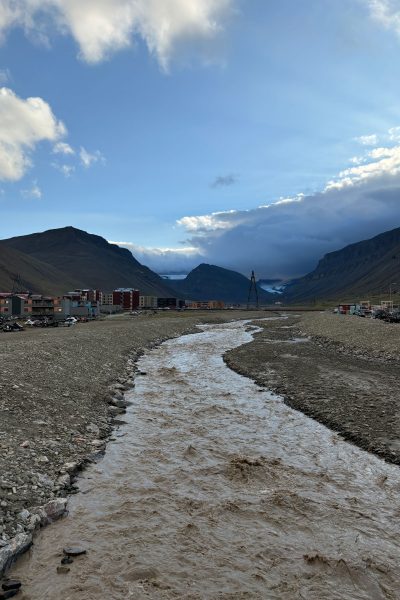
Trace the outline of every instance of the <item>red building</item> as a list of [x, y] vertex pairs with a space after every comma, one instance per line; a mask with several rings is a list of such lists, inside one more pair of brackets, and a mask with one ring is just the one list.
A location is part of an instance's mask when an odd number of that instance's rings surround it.
[[119, 288], [113, 291], [113, 305], [117, 305], [121, 306], [124, 311], [129, 311], [136, 310], [139, 306], [139, 298], [140, 294], [139, 290], [131, 288]]

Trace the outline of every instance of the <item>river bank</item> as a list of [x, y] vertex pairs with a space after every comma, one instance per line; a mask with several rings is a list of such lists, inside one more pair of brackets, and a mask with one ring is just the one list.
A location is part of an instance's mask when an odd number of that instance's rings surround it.
[[347, 440], [395, 464], [400, 464], [400, 398], [399, 375], [400, 357], [399, 353], [400, 326], [376, 320], [359, 318], [351, 316], [340, 316], [326, 312], [322, 313], [304, 313], [281, 320], [258, 322], [262, 330], [251, 343], [231, 351], [225, 357], [227, 364], [236, 371], [253, 379], [259, 384], [282, 395], [289, 406], [301, 411], [338, 432]]
[[179, 313], [172, 316], [168, 313], [138, 317], [120, 316], [67, 328], [27, 330], [21, 333], [1, 334], [0, 343], [1, 372], [0, 377], [0, 572], [13, 554], [30, 542], [32, 530], [58, 516], [65, 510], [65, 496], [78, 490], [74, 482], [75, 473], [102, 452], [115, 423], [124, 411], [122, 392], [133, 385], [136, 359], [146, 350], [158, 345], [165, 340], [195, 329], [200, 322], [216, 322], [252, 316], [248, 312], [226, 311], [217, 313]]

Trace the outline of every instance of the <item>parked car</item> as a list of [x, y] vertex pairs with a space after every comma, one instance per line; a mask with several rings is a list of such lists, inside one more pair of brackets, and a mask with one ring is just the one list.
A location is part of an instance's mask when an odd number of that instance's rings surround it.
[[14, 323], [5, 323], [2, 328], [3, 330], [3, 332], [14, 332], [23, 331], [24, 329], [24, 327], [18, 323], [16, 322], [12, 322]]
[[386, 320], [389, 314], [388, 312], [382, 309], [379, 309], [374, 312], [373, 317], [377, 319]]
[[66, 317], [65, 321], [71, 324], [76, 324], [78, 321], [78, 319], [72, 316], [68, 316], [70, 317]]

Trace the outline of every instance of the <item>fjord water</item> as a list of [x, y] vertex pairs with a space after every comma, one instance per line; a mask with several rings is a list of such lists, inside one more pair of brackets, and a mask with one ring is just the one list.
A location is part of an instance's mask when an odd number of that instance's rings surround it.
[[[120, 429], [102, 461], [88, 469], [80, 482], [82, 492], [71, 499], [69, 516], [40, 533], [31, 552], [19, 561], [11, 575], [22, 578], [24, 591], [21, 597], [26, 600], [119, 599], [274, 599], [279, 600], [394, 599], [400, 597], [400, 470], [345, 442], [323, 426], [284, 405], [281, 399], [228, 369], [223, 362], [222, 353], [252, 339], [248, 323], [234, 323], [205, 327], [203, 332], [168, 341], [139, 360], [139, 369], [147, 375], [138, 376], [124, 425]], [[87, 548], [87, 555], [75, 559], [68, 574], [57, 574], [63, 547], [77, 543]]]

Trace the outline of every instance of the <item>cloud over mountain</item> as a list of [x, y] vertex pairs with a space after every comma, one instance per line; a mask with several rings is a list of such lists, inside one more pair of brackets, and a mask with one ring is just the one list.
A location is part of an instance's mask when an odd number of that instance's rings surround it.
[[165, 261], [171, 265], [171, 270], [187, 270], [203, 261], [249, 274], [254, 268], [258, 277], [273, 278], [290, 278], [302, 275], [312, 270], [323, 254], [343, 247], [350, 243], [365, 239], [400, 225], [400, 146], [389, 148], [378, 148], [368, 151], [362, 158], [364, 164], [344, 170], [319, 193], [307, 196], [303, 195], [283, 199], [249, 210], [222, 211], [209, 214], [185, 216], [177, 221], [187, 235], [187, 255], [184, 246], [177, 252], [169, 251], [167, 258], [160, 259], [155, 250], [148, 253], [144, 247], [140, 251], [140, 260], [145, 263], [150, 261], [153, 270], [165, 270]]

